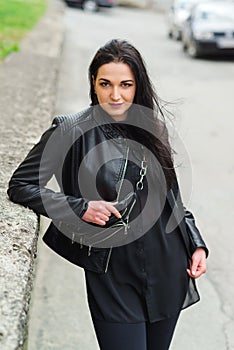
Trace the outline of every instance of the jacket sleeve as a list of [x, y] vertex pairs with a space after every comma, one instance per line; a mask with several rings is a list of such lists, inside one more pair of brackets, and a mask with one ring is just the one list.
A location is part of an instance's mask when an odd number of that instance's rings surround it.
[[48, 182], [59, 169], [62, 169], [63, 157], [63, 133], [57, 118], [55, 118], [51, 126], [42, 136], [40, 140], [31, 150], [24, 160], [18, 167], [13, 174], [9, 182], [7, 193], [12, 202], [20, 204], [33, 210], [38, 215], [43, 215], [48, 217], [55, 221], [60, 220], [70, 223], [76, 217], [81, 218], [87, 208], [87, 200], [84, 198], [77, 198], [70, 195], [66, 195], [60, 190], [62, 192], [55, 192], [50, 189], [45, 187]]
[[209, 251], [196, 224], [195, 219], [193, 215], [188, 209], [184, 207], [182, 200], [178, 182], [175, 180], [172, 186], [172, 193], [174, 193], [174, 199], [176, 202], [175, 204], [180, 208], [181, 216], [180, 216], [183, 220], [185, 224], [186, 232], [188, 237], [190, 254], [192, 255], [194, 251], [198, 248], [202, 248], [204, 249], [206, 253], [206, 257], [208, 257], [209, 253]]
[[204, 249], [206, 253], [206, 257], [208, 257], [209, 253], [208, 249], [204, 241], [198, 228], [197, 228], [193, 214], [188, 210], [184, 208], [185, 214], [185, 221], [187, 233], [188, 234], [191, 246], [191, 251], [193, 252], [198, 248], [202, 248]]

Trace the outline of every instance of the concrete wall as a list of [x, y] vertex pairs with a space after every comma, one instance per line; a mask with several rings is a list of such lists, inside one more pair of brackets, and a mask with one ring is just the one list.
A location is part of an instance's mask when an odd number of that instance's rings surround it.
[[56, 87], [56, 81], [59, 65], [63, 28], [62, 19], [64, 4], [59, 0], [49, 0], [49, 7], [46, 15], [37, 25], [21, 44], [21, 52], [11, 54], [4, 62], [0, 63], [0, 128], [1, 132], [0, 145], [0, 199], [1, 203], [0, 210], [0, 350], [18, 350], [22, 348], [24, 341], [30, 297], [33, 281], [33, 272], [36, 253], [38, 230], [37, 217], [29, 210], [12, 203], [7, 198], [6, 191], [9, 179], [13, 171], [31, 148], [43, 130], [49, 125], [53, 112]]

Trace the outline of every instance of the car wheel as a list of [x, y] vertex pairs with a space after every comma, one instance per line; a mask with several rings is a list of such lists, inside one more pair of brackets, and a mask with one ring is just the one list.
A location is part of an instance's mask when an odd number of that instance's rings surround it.
[[82, 7], [84, 11], [91, 12], [97, 12], [98, 10], [98, 6], [96, 1], [94, 0], [85, 0]]
[[196, 45], [193, 41], [189, 41], [189, 43], [187, 45], [187, 51], [188, 55], [192, 58], [198, 58], [199, 56], [199, 52]]

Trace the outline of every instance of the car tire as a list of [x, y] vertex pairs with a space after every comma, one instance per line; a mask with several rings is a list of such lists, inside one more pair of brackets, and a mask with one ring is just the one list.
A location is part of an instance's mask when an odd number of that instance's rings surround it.
[[198, 58], [200, 55], [196, 45], [194, 42], [195, 41], [189, 41], [187, 45], [186, 44], [186, 49], [189, 56], [189, 57], [194, 58]]
[[85, 0], [82, 6], [82, 9], [87, 12], [97, 12], [99, 8], [98, 7], [97, 2], [94, 0]]

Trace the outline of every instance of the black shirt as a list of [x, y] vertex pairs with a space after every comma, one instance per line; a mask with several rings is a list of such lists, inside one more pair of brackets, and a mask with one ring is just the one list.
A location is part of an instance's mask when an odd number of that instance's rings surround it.
[[[199, 300], [199, 296], [196, 288], [187, 274], [188, 260], [185, 247], [181, 236], [180, 229], [176, 226], [171, 233], [166, 233], [166, 227], [171, 213], [171, 209], [168, 201], [160, 203], [162, 207], [161, 214], [156, 222], [144, 235], [132, 242], [125, 245], [113, 248], [109, 265], [108, 270], [105, 274], [99, 274], [86, 270], [85, 272], [88, 301], [92, 317], [110, 322], [133, 323], [148, 321], [153, 322], [170, 317], [178, 313], [181, 309], [190, 305]], [[143, 190], [137, 192], [137, 200], [136, 205], [132, 214], [133, 218], [143, 210], [148, 194], [148, 188], [146, 179], [144, 179], [144, 186]], [[133, 186], [135, 186], [135, 179], [139, 174], [139, 167], [129, 160], [126, 175], [126, 179], [133, 182]], [[156, 189], [155, 194], [157, 203], [161, 201], [161, 197], [158, 195]], [[132, 149], [131, 159], [139, 158]], [[143, 215], [142, 220], [142, 226], [147, 219]], [[155, 177], [152, 173], [147, 176]], [[136, 159], [136, 163], [139, 163], [139, 159]], [[135, 178], [133, 175], [134, 171], [136, 174]]]

